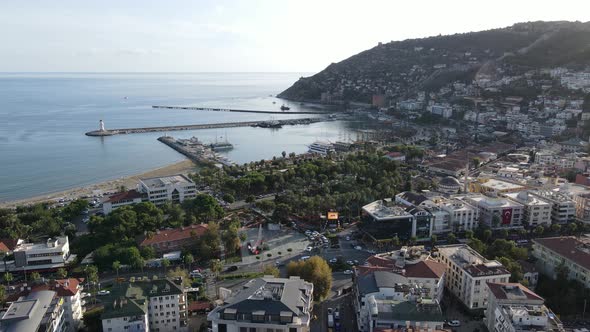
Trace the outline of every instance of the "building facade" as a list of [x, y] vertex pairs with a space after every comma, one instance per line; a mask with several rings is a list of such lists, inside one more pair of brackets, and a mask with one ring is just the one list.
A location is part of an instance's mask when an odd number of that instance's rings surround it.
[[105, 201], [102, 204], [103, 213], [106, 215], [112, 212], [113, 210], [123, 206], [136, 204], [142, 202], [145, 196], [135, 190], [132, 190], [124, 192], [118, 193], [111, 196]]
[[564, 331], [563, 325], [557, 316], [548, 308], [544, 304], [544, 299], [522, 285], [517, 283], [488, 283], [488, 303], [484, 321], [489, 332], [534, 332], [538, 331], [557, 332]]
[[58, 332], [66, 331], [63, 318], [64, 314], [63, 303], [62, 299], [56, 296], [56, 292], [46, 290], [42, 291], [34, 292], [11, 303], [9, 307], [0, 319], [0, 331], [5, 332], [35, 331]]
[[576, 218], [576, 203], [569, 197], [559, 192], [550, 191], [544, 190], [546, 191], [533, 191], [530, 193], [552, 203], [551, 220], [552, 223], [560, 224], [564, 224], [574, 222]]
[[74, 260], [76, 256], [70, 253], [69, 243], [67, 235], [62, 237], [50, 238], [43, 243], [27, 243], [21, 242], [13, 249], [14, 261], [8, 261], [7, 264], [0, 264], [0, 270], [16, 271], [55, 270], [64, 266]]
[[523, 225], [522, 221], [524, 210], [524, 206], [521, 204], [505, 198], [494, 197], [490, 197], [482, 195], [473, 195], [464, 197], [464, 200], [470, 204], [477, 207], [479, 211], [479, 222], [493, 229], [514, 228], [519, 228]]
[[162, 254], [173, 251], [186, 250], [195, 246], [197, 242], [197, 239], [205, 233], [207, 229], [207, 224], [198, 224], [180, 228], [159, 230], [155, 233], [142, 239], [138, 246], [143, 247], [150, 247], [154, 249], [157, 254]]
[[185, 175], [180, 174], [172, 176], [153, 178], [141, 179], [138, 188], [140, 193], [146, 194], [149, 201], [155, 204], [162, 204], [168, 201], [179, 203], [187, 199], [196, 197], [197, 192], [195, 183]]
[[552, 204], [549, 202], [537, 196], [531, 194], [527, 191], [521, 191], [523, 192], [505, 194], [504, 196], [524, 206], [523, 223], [533, 227], [540, 225], [546, 227], [550, 226], [552, 221]]
[[160, 279], [149, 280], [142, 279], [127, 283], [117, 284], [113, 287], [109, 296], [105, 298], [105, 310], [101, 316], [103, 332], [123, 331], [186, 331], [188, 324], [187, 298], [181, 285], [182, 280]]
[[397, 236], [400, 240], [408, 240], [413, 237], [419, 240], [426, 240], [430, 238], [432, 225], [431, 226], [432, 215], [423, 209], [418, 207], [397, 204], [390, 199], [386, 199], [373, 202], [362, 207], [362, 219], [365, 230], [376, 239], [390, 239]]
[[207, 318], [211, 325], [212, 332], [274, 331], [293, 332], [310, 332], [311, 313], [313, 305], [313, 284], [296, 277], [287, 278], [275, 278], [271, 276], [265, 276], [261, 278], [254, 279], [245, 284], [241, 290], [234, 294], [229, 294], [224, 300], [224, 304], [216, 308], [208, 314]]
[[570, 236], [566, 237], [539, 238], [533, 240], [533, 255], [536, 259], [536, 266], [539, 271], [553, 279], [557, 279], [557, 274], [560, 268], [565, 268], [568, 279], [576, 280], [586, 287], [590, 289], [590, 239], [586, 238], [578, 238]]
[[470, 310], [481, 310], [487, 307], [487, 288], [486, 284], [492, 282], [508, 282], [511, 274], [502, 264], [494, 260], [488, 260], [467, 245], [463, 244], [451, 245], [438, 246], [438, 255], [437, 260], [447, 266], [446, 274], [445, 287]]

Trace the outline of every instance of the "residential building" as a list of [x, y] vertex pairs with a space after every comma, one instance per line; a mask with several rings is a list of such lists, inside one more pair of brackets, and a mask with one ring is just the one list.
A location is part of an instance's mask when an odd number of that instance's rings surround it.
[[43, 291], [51, 291], [55, 292], [55, 296], [61, 299], [63, 311], [64, 331], [69, 331], [73, 332], [78, 330], [82, 322], [83, 314], [83, 308], [81, 294], [83, 288], [81, 284], [83, 279], [72, 278], [55, 280], [53, 283], [48, 282], [14, 285], [15, 291], [7, 293], [7, 302], [12, 302], [36, 292]]
[[524, 211], [522, 220], [524, 224], [528, 224], [530, 226], [536, 226], [541, 225], [545, 227], [551, 225], [552, 217], [552, 204], [537, 196], [531, 194], [527, 191], [523, 191], [516, 193], [510, 193], [504, 194], [504, 196], [524, 206]]
[[553, 279], [557, 279], [557, 273], [558, 267], [563, 267], [567, 268], [568, 274], [568, 279], [576, 280], [590, 289], [590, 239], [586, 238], [578, 238], [570, 236], [568, 237], [539, 238], [533, 240], [533, 249], [532, 253], [536, 259], [536, 266], [539, 271]]
[[106, 215], [112, 212], [113, 210], [123, 206], [135, 204], [142, 202], [145, 199], [147, 199], [147, 197], [136, 190], [127, 191], [118, 193], [111, 196], [105, 201], [102, 204], [103, 213]]
[[149, 201], [155, 204], [162, 204], [168, 201], [177, 202], [181, 202], [187, 199], [196, 197], [197, 192], [195, 183], [185, 175], [179, 174], [171, 176], [144, 179], [140, 179], [139, 188], [139, 192], [146, 194]]
[[528, 261], [523, 260], [519, 260], [518, 263], [521, 266], [523, 275], [523, 280], [526, 280], [529, 288], [534, 290], [535, 289], [538, 282], [539, 276], [539, 274], [535, 264]]
[[429, 239], [431, 234], [431, 222], [432, 216], [422, 208], [397, 204], [390, 199], [382, 199], [363, 206], [362, 211], [362, 218], [365, 230], [376, 239], [392, 238], [397, 236], [401, 240], [407, 240], [413, 237], [420, 239]]
[[271, 276], [264, 277], [251, 280], [244, 285], [242, 289], [235, 293], [230, 293], [228, 297], [224, 298], [224, 303], [213, 310], [208, 314], [207, 319], [211, 324], [212, 332], [274, 331], [297, 332], [310, 332], [311, 313], [313, 306], [313, 284], [296, 277], [287, 278], [275, 278]]
[[76, 255], [70, 254], [68, 236], [60, 236], [62, 237], [50, 238], [43, 243], [27, 243], [21, 242], [13, 249], [14, 261], [7, 261], [6, 264], [0, 264], [0, 271], [21, 271], [50, 270], [55, 270], [75, 260]]
[[441, 302], [444, 288], [444, 277], [446, 265], [436, 261], [430, 257], [429, 252], [425, 250], [423, 246], [404, 247], [399, 250], [379, 254], [372, 256], [367, 259], [367, 264], [356, 267], [357, 275], [364, 275], [376, 271], [387, 271], [396, 275], [395, 278], [397, 283], [408, 285], [419, 285], [423, 291], [421, 296]]
[[397, 275], [391, 272], [383, 271], [375, 271], [355, 277], [353, 281], [354, 303], [357, 315], [358, 330], [365, 332], [381, 331], [385, 329], [393, 329], [407, 327], [408, 325], [433, 330], [443, 328], [444, 320], [439, 303], [435, 300], [423, 298], [423, 289], [417, 285], [399, 284]]
[[158, 279], [150, 280], [146, 278], [141, 280], [136, 280], [125, 283], [115, 284], [109, 295], [104, 297], [104, 311], [101, 316], [103, 332], [126, 331], [186, 331], [188, 317], [186, 296], [181, 285], [182, 280]]
[[451, 220], [450, 214], [446, 210], [442, 209], [431, 200], [423, 195], [408, 191], [397, 194], [395, 197], [395, 202], [411, 207], [417, 207], [426, 210], [431, 216], [431, 234], [437, 234], [446, 233], [451, 231]]
[[544, 304], [544, 299], [519, 283], [488, 283], [488, 303], [485, 315], [485, 321], [488, 331], [493, 332], [534, 332], [538, 331], [555, 332], [564, 331], [563, 325], [557, 316], [548, 308]]
[[537, 191], [531, 191], [530, 193], [543, 199], [551, 203], [552, 204], [551, 223], [564, 224], [575, 221], [576, 215], [576, 203], [568, 196], [562, 193], [554, 191], [546, 190], [541, 190]]
[[433, 114], [439, 115], [445, 118], [449, 118], [452, 116], [453, 110], [449, 105], [432, 105], [427, 108], [429, 108], [429, 112]]
[[394, 151], [395, 152], [390, 152], [385, 155], [384, 157], [392, 161], [400, 161], [402, 162], [406, 160], [406, 158], [404, 154], [403, 153]]
[[588, 142], [579, 138], [571, 138], [571, 139], [564, 141], [560, 142], [559, 144], [561, 151], [570, 152], [576, 152], [585, 151], [589, 144]]
[[462, 231], [473, 230], [478, 227], [479, 221], [479, 209], [476, 207], [460, 199], [456, 198], [447, 199], [439, 198], [434, 201], [440, 208], [448, 212], [450, 216], [450, 227], [452, 231]]
[[577, 219], [585, 223], [590, 223], [590, 193], [585, 193], [583, 194], [574, 195], [574, 201], [576, 205], [576, 215]]
[[208, 227], [206, 224], [198, 224], [174, 229], [165, 229], [156, 231], [155, 234], [146, 235], [139, 244], [140, 247], [152, 247], [158, 255], [174, 251], [190, 249], [196, 245], [196, 240], [205, 233]]
[[518, 202], [512, 201], [506, 198], [492, 197], [481, 195], [469, 195], [462, 199], [479, 209], [479, 222], [493, 229], [512, 228], [522, 227], [522, 218], [524, 211], [524, 206]]
[[9, 308], [5, 311], [0, 319], [0, 331], [5, 332], [37, 331], [58, 332], [65, 331], [64, 321], [63, 317], [64, 313], [62, 302], [53, 291], [37, 291], [10, 304]]
[[490, 282], [508, 282], [511, 274], [502, 264], [494, 260], [488, 260], [467, 245], [463, 244], [449, 245], [437, 246], [438, 252], [437, 260], [447, 266], [445, 277], [445, 287], [470, 310], [478, 310], [486, 308], [487, 304], [487, 291], [486, 284]]

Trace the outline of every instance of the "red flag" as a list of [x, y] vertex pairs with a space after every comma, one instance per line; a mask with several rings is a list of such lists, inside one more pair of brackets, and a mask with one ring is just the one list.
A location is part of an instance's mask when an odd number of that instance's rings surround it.
[[513, 209], [511, 208], [507, 208], [502, 210], [502, 223], [503, 225], [510, 224], [512, 219], [512, 215]]

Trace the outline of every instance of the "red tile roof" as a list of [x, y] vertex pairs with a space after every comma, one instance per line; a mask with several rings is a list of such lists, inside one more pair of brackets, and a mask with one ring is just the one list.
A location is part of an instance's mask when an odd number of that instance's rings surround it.
[[[63, 279], [55, 280], [55, 283], [50, 285], [49, 283], [28, 285], [32, 289], [25, 289], [16, 293], [11, 294], [7, 297], [7, 301], [16, 301], [19, 297], [24, 296], [32, 292], [40, 291], [45, 290], [51, 290], [56, 292], [58, 296], [63, 297], [75, 296], [78, 292], [78, 286], [85, 280], [82, 278], [69, 278], [67, 279]], [[16, 290], [21, 288], [19, 287], [23, 287], [23, 283], [19, 285], [15, 285]]]
[[[567, 237], [562, 237], [542, 238], [534, 239], [533, 241], [566, 258], [585, 268], [590, 270], [590, 243], [588, 243], [581, 241], [575, 237], [571, 236]], [[586, 248], [586, 250], [582, 250], [582, 248]]]
[[406, 277], [419, 278], [441, 278], [446, 270], [446, 266], [443, 264], [435, 261], [429, 260], [424, 260], [426, 261], [421, 261], [415, 264], [405, 266], [406, 273], [405, 274]]
[[207, 301], [194, 301], [190, 302], [188, 307], [188, 311], [199, 311], [203, 310], [210, 309], [213, 307], [212, 303]]
[[110, 202], [129, 201], [137, 198], [141, 198], [142, 194], [135, 190], [128, 190], [130, 191], [122, 192], [118, 193], [111, 196], [109, 198], [106, 202]]
[[208, 226], [205, 224], [199, 224], [197, 225], [192, 225], [187, 227], [183, 227], [175, 229], [165, 230], [160, 230], [150, 238], [145, 238], [140, 244], [141, 246], [145, 246], [163, 242], [168, 242], [181, 240], [189, 238], [193, 236], [193, 234], [198, 237], [202, 236], [206, 231]]
[[0, 239], [0, 252], [7, 252], [11, 251], [17, 246], [18, 240], [19, 239]]
[[526, 287], [519, 283], [489, 283], [487, 284], [491, 291], [497, 299], [502, 299], [506, 300], [513, 299], [517, 298], [510, 298], [509, 294], [516, 294], [509, 289], [519, 288], [524, 296], [525, 296], [527, 300], [531, 300], [540, 301], [544, 302], [544, 299]]

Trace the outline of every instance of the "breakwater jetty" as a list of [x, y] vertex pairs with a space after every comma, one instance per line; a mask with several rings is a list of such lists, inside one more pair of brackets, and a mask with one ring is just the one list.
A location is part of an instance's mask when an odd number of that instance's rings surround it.
[[153, 105], [152, 108], [157, 109], [168, 109], [187, 110], [204, 111], [227, 112], [255, 113], [266, 114], [327, 114], [331, 113], [327, 111], [300, 111], [296, 112], [280, 111], [273, 111], [253, 110], [235, 109], [213, 108], [204, 107], [176, 106], [171, 106]]
[[209, 145], [206, 145], [201, 142], [195, 137], [188, 139], [179, 139], [169, 136], [163, 136], [158, 138], [158, 140], [185, 156], [197, 164], [202, 163], [210, 163], [229, 166], [234, 164], [232, 161], [215, 152]]
[[[147, 127], [135, 128], [105, 129], [101, 119], [100, 128], [99, 130], [87, 132], [85, 135], [90, 136], [109, 136], [125, 134], [177, 131], [188, 130], [214, 129], [221, 128], [244, 127], [250, 126], [253, 127], [269, 127], [265, 125], [270, 121], [255, 121], [233, 122], [206, 124], [180, 125], [172, 126]], [[303, 118], [299, 119], [292, 119], [274, 120], [273, 123], [277, 123], [281, 125], [297, 125], [308, 124], [321, 121], [321, 118]]]

